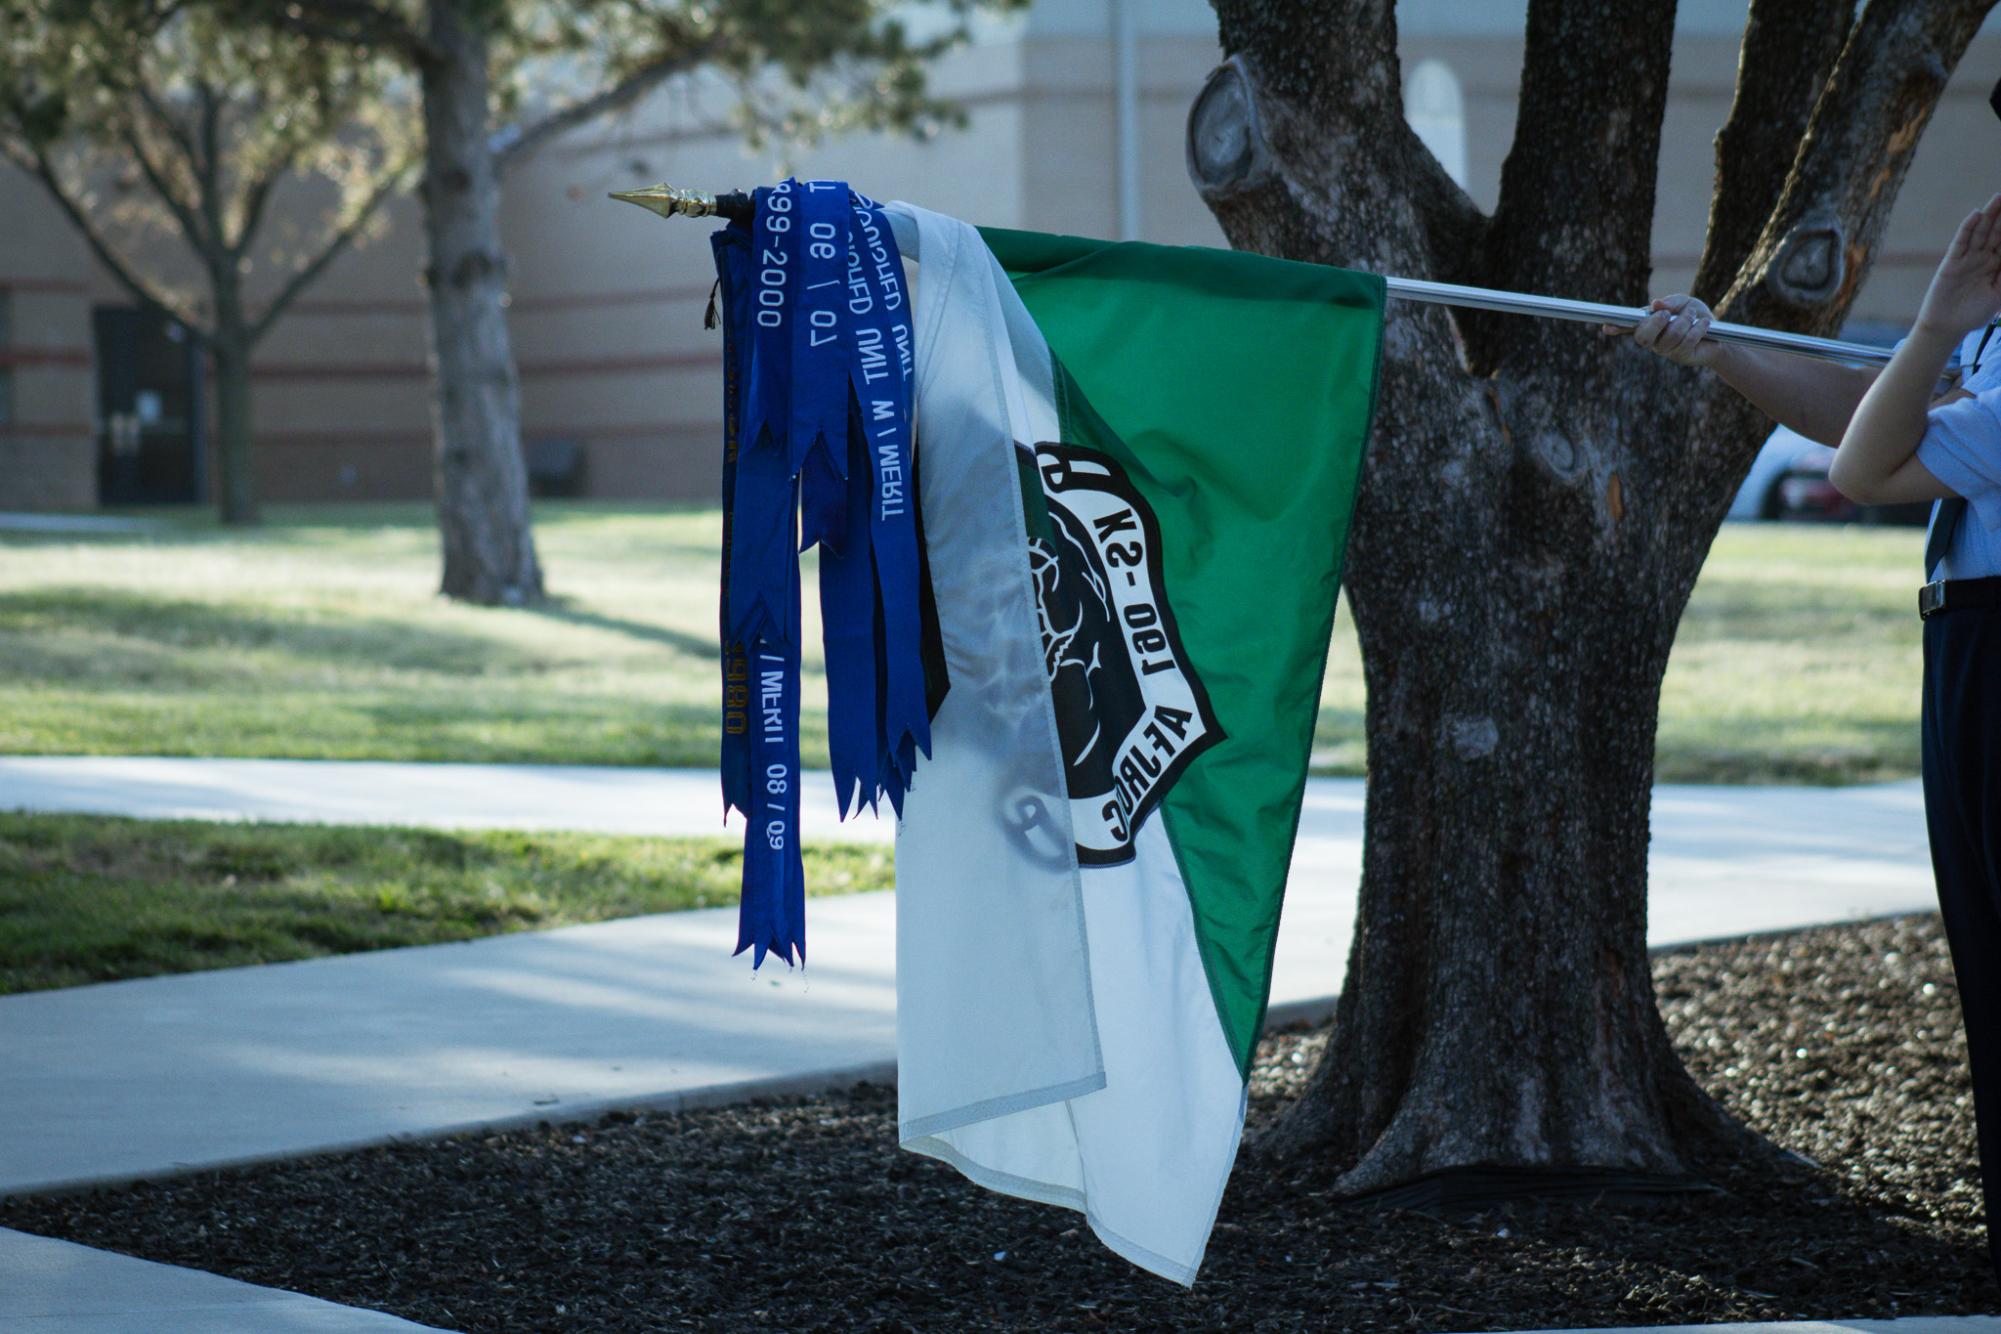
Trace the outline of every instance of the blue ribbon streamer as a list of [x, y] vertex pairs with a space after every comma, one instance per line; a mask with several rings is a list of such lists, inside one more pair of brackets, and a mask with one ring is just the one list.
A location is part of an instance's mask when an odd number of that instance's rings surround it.
[[799, 287], [793, 322], [793, 375], [788, 457], [802, 484], [801, 551], [825, 540], [838, 546], [843, 539], [847, 515], [846, 494], [848, 414], [842, 311], [850, 225], [849, 192], [843, 182], [813, 181], [803, 183], [796, 214]]
[[796, 468], [791, 461], [788, 443], [793, 370], [792, 326], [800, 279], [796, 254], [796, 181], [756, 191], [750, 274], [750, 366], [745, 393], [746, 408], [732, 504], [735, 511], [729, 584], [729, 632], [746, 644], [760, 637], [782, 643], [784, 570], [795, 565]]
[[843, 491], [845, 541], [838, 546], [822, 543], [820, 590], [829, 705], [828, 723], [830, 760], [841, 817], [873, 800], [881, 784], [878, 697], [880, 620], [873, 553], [869, 541], [870, 465], [858, 419], [846, 442], [849, 450], [848, 479]]
[[850, 312], [854, 325], [851, 375], [871, 466], [870, 542], [876, 566], [879, 616], [878, 746], [883, 787], [899, 816], [920, 748], [928, 756], [930, 742], [922, 663], [915, 516], [916, 496], [911, 468], [911, 394], [914, 365], [914, 327], [899, 254], [886, 217], [872, 201], [859, 200], [854, 215], [854, 247], [849, 256]]
[[738, 950], [805, 962], [804, 881], [799, 847], [801, 590], [797, 552], [818, 544], [829, 703], [829, 750], [842, 812], [887, 795], [899, 813], [920, 752], [930, 754], [920, 592], [922, 580], [912, 448], [913, 322], [896, 245], [881, 207], [839, 182], [788, 182], [756, 192], [752, 227], [732, 224], [713, 238], [725, 328], [724, 541], [719, 621], [723, 647], [722, 783], [726, 807], [743, 811], [747, 822]]
[[803, 876], [798, 845], [799, 579], [796, 553], [799, 480], [790, 454], [795, 369], [794, 338], [801, 280], [796, 181], [758, 191], [756, 221], [752, 233], [747, 302], [751, 316], [743, 425], [731, 499], [726, 637], [743, 643], [750, 677], [750, 725], [746, 748], [748, 800], [737, 953], [751, 948], [754, 968], [772, 951], [789, 963], [803, 960]]
[[746, 647], [733, 628], [730, 606], [731, 571], [734, 530], [734, 498], [743, 424], [743, 396], [748, 373], [748, 350], [742, 335], [750, 320], [749, 255], [750, 237], [743, 228], [724, 228], [711, 235], [723, 313], [724, 361], [724, 431], [719, 620], [722, 709], [720, 768], [725, 818], [732, 807], [747, 817], [751, 808], [750, 749], [750, 677]]

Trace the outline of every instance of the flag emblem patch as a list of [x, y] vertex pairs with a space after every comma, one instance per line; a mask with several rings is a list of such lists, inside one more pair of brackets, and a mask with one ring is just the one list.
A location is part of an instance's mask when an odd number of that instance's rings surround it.
[[1029, 541], [1043, 653], [1065, 760], [1072, 823], [1080, 864], [1107, 865], [1129, 861], [1138, 829], [1193, 759], [1223, 738], [1205, 691], [1182, 646], [1162, 576], [1160, 526], [1116, 460], [1094, 451], [1040, 442], [1032, 457], [1050, 522]]

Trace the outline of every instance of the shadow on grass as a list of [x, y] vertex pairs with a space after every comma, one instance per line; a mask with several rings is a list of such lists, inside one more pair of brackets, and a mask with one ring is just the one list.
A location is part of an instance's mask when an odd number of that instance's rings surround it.
[[1657, 782], [1736, 785], [1757, 784], [1827, 786], [1894, 781], [1916, 776], [1919, 769], [1919, 738], [1914, 719], [1843, 720], [1835, 737], [1816, 739], [1802, 736], [1799, 720], [1783, 717], [1693, 723], [1665, 721], [1656, 737], [1655, 778]]
[[[302, 547], [385, 534], [421, 541], [434, 552], [438, 524], [434, 505], [420, 500], [273, 505], [263, 507], [263, 523], [248, 527], [225, 527], [207, 508], [186, 506], [115, 507], [92, 512], [91, 518], [136, 519], [147, 525], [140, 530], [0, 531], [0, 547], [86, 546], [94, 548]], [[544, 501], [536, 503], [533, 522], [536, 532], [563, 539], [608, 521], [667, 520], [701, 516], [716, 509], [714, 502]], [[685, 549], [713, 557], [712, 543], [668, 542], [669, 550]], [[642, 541], [649, 549], [660, 544], [651, 535]]]
[[[346, 664], [362, 670], [410, 668], [468, 674], [527, 669], [542, 660], [539, 654], [480, 635], [426, 625], [409, 618], [343, 616], [332, 619], [297, 613], [282, 617], [223, 602], [159, 598], [121, 590], [101, 588], [60, 588], [0, 594], [0, 635], [20, 635], [22, 651], [0, 671], [18, 678], [47, 674], [51, 666], [68, 675], [76, 664], [34, 651], [38, 642], [54, 643], [64, 634], [97, 636], [171, 653], [194, 649], [269, 651], [319, 664]], [[119, 677], [122, 666], [141, 676], [148, 688], [172, 688], [178, 668], [162, 673], [162, 664], [141, 653], [135, 656], [107, 647], [93, 650], [106, 669], [91, 673], [105, 680]]]
[[642, 641], [663, 645], [686, 655], [712, 661], [720, 659], [719, 647], [714, 640], [655, 624], [626, 619], [583, 609], [568, 597], [556, 596], [521, 609], [528, 613], [565, 624], [614, 632]]

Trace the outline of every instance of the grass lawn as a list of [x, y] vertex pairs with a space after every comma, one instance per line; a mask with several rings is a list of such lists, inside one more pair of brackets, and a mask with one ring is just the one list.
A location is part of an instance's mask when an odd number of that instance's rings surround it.
[[[201, 515], [167, 515], [157, 533], [83, 536], [0, 535], [0, 753], [133, 753], [711, 766], [715, 759], [715, 570], [719, 520], [715, 511], [543, 504], [536, 529], [553, 599], [536, 610], [471, 609], [436, 598], [436, 538], [425, 506], [277, 508], [262, 531], [226, 534]], [[1665, 684], [1658, 754], [1659, 776], [1671, 781], [1846, 782], [1915, 774], [1919, 639], [1912, 594], [1923, 536], [1916, 530], [1732, 524], [1719, 537], [1685, 619]], [[1363, 692], [1359, 656], [1345, 612], [1337, 624], [1316, 742], [1316, 772], [1361, 773]], [[803, 729], [807, 763], [824, 763], [824, 714], [810, 707]], [[824, 688], [816, 653], [804, 662], [808, 703]], [[807, 598], [808, 643], [817, 642], [816, 606]]]
[[[733, 842], [564, 834], [170, 822], [0, 813], [0, 994], [118, 979], [452, 941], [657, 912], [736, 903], [741, 851]], [[807, 883], [817, 895], [889, 887], [893, 880], [889, 848], [827, 844], [806, 849]]]

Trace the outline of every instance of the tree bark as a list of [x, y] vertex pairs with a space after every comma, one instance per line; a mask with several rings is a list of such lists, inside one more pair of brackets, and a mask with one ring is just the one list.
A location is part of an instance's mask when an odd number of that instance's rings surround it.
[[1716, 178], [1705, 244], [1691, 292], [1710, 304], [1719, 301], [1753, 247], [1785, 183], [1810, 116], [1853, 22], [1854, 0], [1791, 0], [1790, 4], [1759, 0], [1749, 10], [1739, 66], [1757, 76], [1741, 79], [1729, 114], [1716, 139]]
[[479, 603], [513, 605], [540, 599], [543, 583], [534, 545], [521, 441], [518, 379], [504, 308], [507, 268], [498, 230], [499, 186], [489, 139], [488, 39], [468, 0], [431, 0], [427, 36], [430, 54], [421, 68], [427, 157], [422, 193], [428, 254], [426, 273], [431, 324], [436, 495], [443, 548], [442, 593]]
[[215, 376], [218, 495], [220, 520], [226, 525], [255, 525], [260, 521], [254, 466], [254, 437], [250, 369], [250, 343], [241, 330], [221, 327], [211, 336], [210, 349]]
[[[1332, 1040], [1305, 1093], [1260, 1144], [1267, 1152], [1331, 1154], [1346, 1193], [1372, 1192], [1467, 1168], [1524, 1174], [1591, 1167], [1656, 1179], [1686, 1178], [1714, 1153], [1773, 1152], [1718, 1108], [1686, 1074], [1657, 1013], [1644, 937], [1652, 765], [1660, 686], [1679, 616], [1761, 428], [1757, 415], [1691, 373], [1580, 326], [1392, 302], [1385, 314], [1383, 382], [1345, 569], [1367, 678], [1369, 775], [1359, 916]], [[1227, 59], [1190, 110], [1189, 170], [1234, 246], [1300, 260], [1639, 305], [1648, 297], [1649, 238], [1674, 7], [1531, 0], [1519, 122], [1495, 216], [1484, 219], [1448, 182], [1402, 120], [1393, 6], [1384, 0], [1215, 0]], [[1909, 145], [1989, 0], [1925, 27], [1919, 7], [1876, 0], [1876, 41], [1925, 29], [1923, 56], [1867, 51], [1861, 19], [1813, 116], [1848, 157], [1823, 169], [1844, 181], [1883, 179], [1876, 192], [1775, 188], [1746, 167], [1775, 150], [1732, 139], [1723, 173], [1741, 194], [1717, 205], [1750, 269], [1781, 267], [1791, 222], [1829, 194], [1847, 237], [1879, 235]], [[1869, 257], [1864, 251], [1797, 323], [1837, 326]], [[1766, 98], [1756, 81], [1789, 76], [1745, 64], [1737, 106], [1799, 105], [1798, 79]], [[1741, 223], [1760, 189], [1773, 226]], [[1940, 74], [1932, 81], [1881, 72], [1902, 62]], [[1762, 307], [1739, 281], [1737, 306]]]

